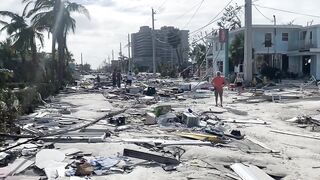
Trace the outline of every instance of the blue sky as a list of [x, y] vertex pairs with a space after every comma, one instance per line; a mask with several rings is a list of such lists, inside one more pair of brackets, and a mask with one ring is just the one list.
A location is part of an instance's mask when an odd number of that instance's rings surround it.
[[[121, 41], [126, 55], [128, 50], [124, 47], [127, 43], [127, 37], [128, 33], [138, 32], [140, 26], [145, 25], [151, 26], [151, 6], [157, 11], [156, 17], [155, 27], [159, 28], [162, 26], [174, 26], [192, 31], [207, 24], [230, 0], [70, 0], [85, 5], [89, 11], [91, 16], [91, 21], [82, 16], [75, 14], [73, 15], [77, 21], [77, 29], [75, 34], [69, 36], [68, 43], [69, 48], [73, 53], [77, 61], [80, 62], [80, 54], [83, 53], [84, 61], [90, 63], [93, 67], [97, 67], [102, 64], [103, 60], [107, 59], [111, 54], [112, 48], [117, 56], [119, 50], [119, 45]], [[297, 14], [293, 14], [257, 7], [266, 17], [262, 16], [253, 6], [253, 24], [273, 24], [269, 19], [276, 15], [278, 24], [285, 24], [293, 20], [295, 24], [304, 25], [313, 20], [313, 24], [320, 24], [320, 18]], [[320, 16], [318, 9], [320, 2], [319, 0], [258, 0], [254, 4], [307, 14]], [[1, 0], [0, 10], [8, 10], [21, 13], [23, 9], [23, 5], [21, 4], [21, 0]], [[47, 40], [44, 50], [50, 52], [50, 40]], [[212, 28], [216, 28], [216, 24], [214, 23], [203, 30], [209, 32]], [[244, 0], [233, 0], [232, 4], [237, 3], [240, 5], [244, 5]], [[193, 34], [189, 39], [197, 38], [197, 34]], [[6, 34], [2, 33], [0, 39], [4, 39]], [[195, 13], [197, 8], [200, 9]]]

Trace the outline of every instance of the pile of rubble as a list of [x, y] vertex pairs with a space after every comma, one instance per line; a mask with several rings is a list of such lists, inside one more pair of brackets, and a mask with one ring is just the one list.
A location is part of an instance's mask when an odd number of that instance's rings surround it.
[[[242, 131], [242, 127], [251, 125], [260, 126], [269, 126], [270, 122], [258, 119], [247, 118], [248, 112], [232, 106], [216, 107], [206, 105], [208, 98], [213, 95], [209, 84], [205, 82], [185, 82], [177, 80], [149, 79], [142, 79], [133, 86], [119, 89], [106, 86], [88, 85], [81, 87], [71, 87], [58, 98], [51, 98], [44, 106], [39, 108], [35, 113], [24, 116], [19, 119], [20, 134], [1, 134], [4, 145], [0, 151], [0, 177], [9, 179], [20, 178], [31, 178], [38, 179], [42, 178], [53, 179], [71, 177], [80, 177], [85, 178], [115, 174], [130, 174], [138, 167], [160, 167], [167, 172], [182, 171], [190, 167], [207, 168], [216, 171], [213, 176], [223, 179], [268, 179], [285, 177], [285, 175], [269, 171], [266, 166], [245, 162], [247, 161], [212, 164], [199, 159], [189, 159], [184, 156], [190, 151], [190, 147], [201, 147], [216, 148], [234, 151], [239, 150], [245, 154], [260, 153], [270, 153], [274, 157], [280, 157], [279, 151], [269, 147], [262, 142]], [[267, 90], [258, 96], [257, 90], [253, 93], [249, 93], [238, 98], [233, 102], [262, 103], [262, 94], [268, 94]], [[306, 125], [320, 125], [320, 117], [298, 117], [293, 122]], [[99, 103], [110, 103], [111, 107], [98, 106], [98, 103], [91, 99], [91, 93], [102, 94], [104, 98]], [[60, 100], [64, 98], [80, 99], [79, 104]], [[79, 115], [78, 110], [83, 110], [84, 114]], [[102, 153], [109, 146], [109, 152]], [[197, 178], [190, 174], [189, 179]], [[91, 118], [90, 113], [94, 114], [94, 118]], [[285, 133], [280, 131], [273, 131], [277, 133]], [[102, 148], [94, 151], [98, 147]], [[91, 144], [94, 144], [91, 150]]]

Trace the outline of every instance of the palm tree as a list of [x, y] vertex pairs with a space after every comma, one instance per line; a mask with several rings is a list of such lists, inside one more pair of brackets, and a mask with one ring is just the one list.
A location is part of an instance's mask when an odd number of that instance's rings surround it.
[[68, 53], [67, 44], [67, 35], [71, 32], [69, 31], [75, 32], [76, 25], [76, 21], [71, 15], [72, 12], [77, 12], [85, 15], [89, 18], [89, 14], [87, 9], [83, 6], [79, 4], [71, 2], [67, 0], [21, 0], [25, 3], [27, 3], [25, 8], [24, 13], [26, 13], [29, 5], [33, 2], [34, 6], [27, 14], [28, 18], [32, 16], [32, 23], [38, 27], [42, 27], [52, 34], [52, 58], [55, 62], [55, 54], [56, 50], [55, 45], [58, 44], [58, 58], [57, 69], [59, 82], [61, 83], [63, 79], [66, 66], [66, 62], [65, 57]]
[[37, 54], [36, 39], [40, 40], [42, 47], [43, 45], [43, 35], [39, 32], [37, 30], [35, 26], [29, 25], [28, 25], [24, 16], [21, 16], [15, 13], [7, 11], [0, 11], [0, 16], [3, 16], [11, 18], [10, 22], [8, 22], [0, 20], [0, 24], [4, 26], [0, 29], [0, 31], [6, 31], [13, 43], [13, 48], [17, 50], [19, 52], [23, 62], [25, 61], [27, 52], [31, 51], [33, 64], [35, 66], [38, 64], [37, 59]]
[[[41, 43], [41, 46], [43, 46], [43, 35], [39, 32], [38, 32], [36, 27], [32, 25], [28, 25], [26, 18], [15, 13], [7, 11], [0, 11], [0, 15], [12, 19], [8, 22], [0, 20], [0, 24], [4, 26], [0, 30], [1, 31], [5, 31], [9, 36], [9, 38], [12, 42], [12, 48], [16, 50], [20, 55], [22, 62], [19, 72], [21, 80], [26, 81], [24, 82], [30, 81], [34, 81], [36, 76], [35, 70], [37, 69], [38, 63], [37, 52], [36, 39], [39, 39]], [[26, 57], [31, 51], [32, 64], [26, 62]]]
[[15, 54], [15, 52], [12, 46], [12, 42], [11, 39], [7, 38], [7, 39], [1, 42], [0, 43], [0, 68], [6, 67], [6, 64], [11, 61]]

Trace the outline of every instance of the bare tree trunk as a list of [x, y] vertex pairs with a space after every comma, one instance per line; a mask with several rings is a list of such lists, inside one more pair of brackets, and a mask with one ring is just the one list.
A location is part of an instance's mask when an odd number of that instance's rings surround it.
[[62, 38], [59, 34], [58, 41], [58, 77], [59, 81], [62, 85], [64, 77], [64, 48], [65, 50], [63, 43], [64, 45], [63, 40], [63, 36]]
[[53, 78], [58, 78], [59, 81], [60, 72], [59, 67], [59, 61], [56, 60], [56, 48], [57, 36], [59, 24], [55, 24], [59, 22], [58, 18], [57, 20], [61, 5], [61, 0], [55, 0], [54, 9], [53, 8], [54, 14], [54, 19], [55, 23], [52, 28], [52, 47], [51, 51], [52, 55], [52, 61], [55, 65], [55, 71], [53, 71]]

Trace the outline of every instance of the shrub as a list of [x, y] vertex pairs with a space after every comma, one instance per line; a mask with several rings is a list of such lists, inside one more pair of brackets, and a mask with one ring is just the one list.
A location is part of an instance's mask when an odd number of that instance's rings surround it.
[[1, 89], [0, 92], [0, 120], [1, 118], [0, 125], [0, 132], [10, 132], [10, 129], [14, 128], [15, 125], [14, 120], [17, 118], [20, 113], [20, 109], [19, 102], [17, 98], [14, 93], [8, 90]]

